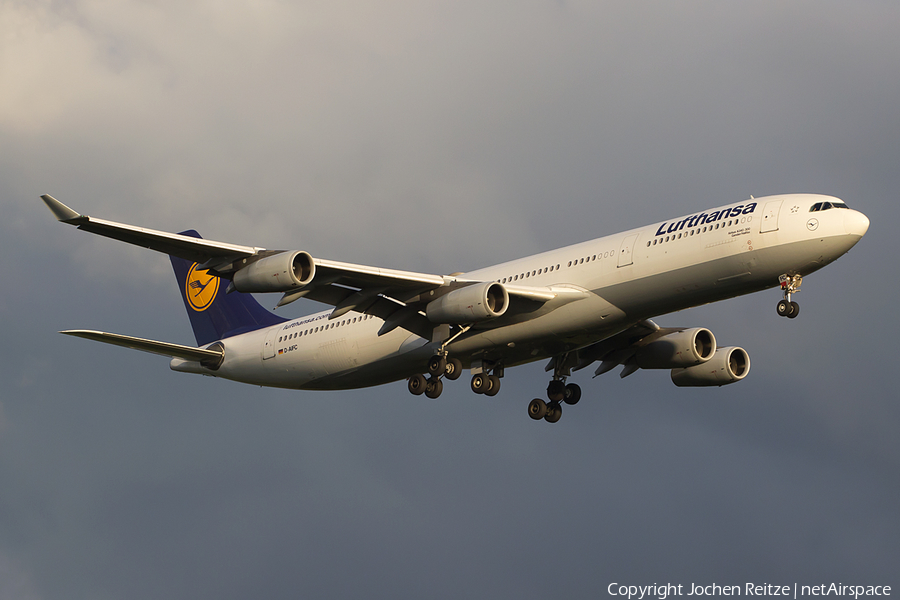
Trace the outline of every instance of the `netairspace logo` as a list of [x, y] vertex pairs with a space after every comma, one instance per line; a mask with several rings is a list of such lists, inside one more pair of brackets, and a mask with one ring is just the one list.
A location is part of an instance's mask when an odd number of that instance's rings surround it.
[[891, 596], [891, 587], [882, 585], [846, 585], [839, 583], [812, 585], [783, 585], [746, 583], [742, 585], [723, 585], [717, 584], [699, 585], [692, 582], [687, 588], [681, 584], [625, 585], [615, 582], [608, 585], [607, 592], [612, 596], [621, 596], [630, 600], [641, 600], [645, 598], [655, 598], [661, 600], [674, 596], [774, 596], [791, 597], [795, 600], [802, 597], [835, 596], [857, 598], [878, 596], [885, 597]]

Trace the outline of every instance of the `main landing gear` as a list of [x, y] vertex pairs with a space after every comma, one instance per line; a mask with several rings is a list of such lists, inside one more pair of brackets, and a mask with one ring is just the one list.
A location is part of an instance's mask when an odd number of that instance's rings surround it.
[[562, 402], [574, 406], [581, 398], [581, 387], [573, 383], [566, 384], [566, 378], [570, 375], [572, 366], [575, 364], [576, 354], [567, 353], [554, 357], [545, 370], [553, 370], [553, 377], [547, 388], [548, 403], [536, 398], [528, 404], [528, 415], [535, 420], [544, 420], [551, 423], [558, 422], [562, 415]]
[[461, 361], [454, 358], [449, 359], [445, 356], [435, 355], [430, 358], [426, 366], [426, 370], [429, 375], [428, 379], [422, 374], [417, 374], [410, 377], [408, 381], [408, 390], [414, 395], [420, 395], [424, 393], [428, 398], [436, 399], [440, 396], [443, 390], [442, 378], [446, 377], [449, 380], [456, 380], [461, 376], [463, 369]]
[[549, 403], [537, 398], [533, 399], [528, 406], [528, 415], [535, 420], [544, 420], [550, 423], [557, 423], [562, 415], [562, 402], [573, 406], [581, 399], [581, 387], [573, 383], [566, 384], [564, 379], [554, 379], [548, 385], [547, 392]]
[[791, 295], [800, 291], [800, 287], [802, 283], [802, 276], [798, 274], [792, 276], [785, 274], [778, 277], [784, 297], [777, 305], [777, 312], [779, 316], [795, 319], [800, 314], [800, 305], [796, 302], [791, 300]]
[[[562, 415], [562, 404], [576, 405], [582, 397], [582, 389], [575, 383], [565, 383], [577, 358], [575, 354], [567, 353], [553, 358], [546, 370], [553, 370], [553, 377], [547, 388], [547, 402], [537, 398], [533, 399], [528, 406], [528, 415], [535, 420], [544, 420], [550, 423], [557, 423]], [[429, 359], [425, 369], [426, 374], [416, 374], [408, 378], [408, 390], [414, 395], [425, 395], [429, 398], [438, 398], [443, 390], [443, 379], [456, 380], [461, 376], [463, 367], [459, 359], [449, 358], [444, 347]], [[474, 373], [471, 380], [471, 388], [473, 392], [491, 397], [497, 395], [500, 389], [503, 372], [503, 364], [483, 362], [472, 366]]]
[[[461, 376], [463, 369], [462, 362], [454, 358], [446, 358], [436, 354], [428, 361], [427, 368], [428, 378], [422, 374], [417, 374], [410, 377], [408, 381], [408, 390], [414, 395], [420, 395], [424, 393], [429, 398], [438, 398], [443, 390], [442, 379], [455, 380]], [[471, 388], [473, 392], [491, 397], [496, 395], [500, 391], [501, 383], [500, 377], [497, 373], [501, 369], [494, 369], [495, 373], [491, 374], [484, 372], [473, 375], [471, 382]]]

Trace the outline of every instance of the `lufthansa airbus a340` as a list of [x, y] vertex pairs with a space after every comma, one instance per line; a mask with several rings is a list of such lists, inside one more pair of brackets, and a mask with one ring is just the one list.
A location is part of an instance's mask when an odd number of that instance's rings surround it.
[[[456, 380], [468, 367], [474, 393], [496, 395], [506, 368], [549, 358], [547, 400], [535, 399], [528, 404], [528, 416], [556, 423], [562, 415], [562, 403], [576, 404], [582, 389], [567, 380], [573, 372], [597, 363], [596, 376], [622, 365], [622, 378], [640, 369], [669, 369], [677, 386], [720, 386], [743, 380], [751, 370], [748, 352], [737, 346], [722, 347], [708, 328], [664, 328], [649, 320], [660, 315], [769, 288], [781, 288], [778, 316], [796, 318], [801, 308], [792, 298], [804, 278], [842, 256], [866, 234], [870, 220], [834, 196], [795, 194], [750, 199], [466, 273], [442, 275], [394, 270], [315, 258], [305, 251], [282, 251], [204, 240], [194, 231], [167, 233], [85, 216], [47, 195], [41, 197], [58, 220], [86, 231], [169, 254], [196, 339], [194, 347], [90, 330], [69, 330], [62, 333], [172, 357], [170, 369], [264, 386], [311, 390], [334, 390], [367, 387], [405, 379], [410, 393], [437, 399], [446, 380]], [[282, 293], [278, 307], [304, 297], [332, 306], [332, 310], [288, 320], [263, 308], [250, 293]]]

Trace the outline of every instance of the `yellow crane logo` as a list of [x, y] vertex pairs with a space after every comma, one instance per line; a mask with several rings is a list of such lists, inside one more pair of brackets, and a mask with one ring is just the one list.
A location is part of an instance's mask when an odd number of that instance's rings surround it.
[[198, 269], [198, 263], [194, 263], [189, 270], [186, 281], [185, 290], [185, 295], [189, 305], [195, 311], [204, 311], [211, 305], [216, 297], [219, 287], [219, 278], [209, 274], [207, 270], [203, 269]]

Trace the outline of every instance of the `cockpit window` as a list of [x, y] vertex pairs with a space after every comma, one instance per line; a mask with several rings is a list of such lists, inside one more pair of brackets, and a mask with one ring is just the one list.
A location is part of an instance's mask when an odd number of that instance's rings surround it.
[[836, 202], [820, 202], [815, 204], [810, 208], [810, 212], [816, 212], [821, 211], [828, 210], [832, 208], [837, 208], [848, 209], [849, 207], [843, 202], [838, 201]]

